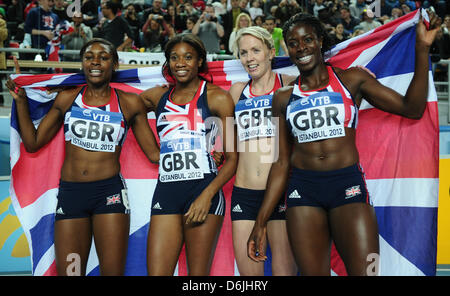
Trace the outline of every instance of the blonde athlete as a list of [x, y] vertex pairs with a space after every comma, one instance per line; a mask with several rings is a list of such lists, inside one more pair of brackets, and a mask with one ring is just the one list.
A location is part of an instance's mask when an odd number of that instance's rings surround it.
[[[241, 29], [237, 35], [234, 45], [234, 52], [251, 78], [248, 82], [242, 82], [236, 83], [230, 88], [230, 92], [236, 105], [235, 110], [235, 117], [238, 133], [237, 138], [239, 158], [235, 182], [232, 195], [231, 213], [234, 250], [238, 268], [241, 275], [250, 276], [257, 276], [264, 275], [264, 264], [255, 262], [248, 258], [246, 251], [246, 242], [255, 222], [256, 217], [264, 196], [268, 175], [272, 164], [276, 157], [276, 131], [271, 122], [271, 108], [272, 96], [277, 89], [289, 84], [295, 77], [278, 74], [272, 71], [272, 65], [275, 54], [274, 42], [270, 33], [264, 28], [255, 26]], [[277, 199], [277, 205], [270, 218], [267, 229], [267, 234], [272, 254], [272, 275], [296, 275], [296, 265], [290, 248], [286, 229], [285, 216], [285, 200], [284, 195], [280, 194]]]

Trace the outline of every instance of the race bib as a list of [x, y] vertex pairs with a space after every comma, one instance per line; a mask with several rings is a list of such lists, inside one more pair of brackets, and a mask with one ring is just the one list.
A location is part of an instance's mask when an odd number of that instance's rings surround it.
[[87, 150], [105, 152], [114, 152], [120, 132], [121, 127], [122, 115], [121, 113], [110, 112], [98, 110], [85, 109], [73, 106], [69, 120], [69, 127], [72, 134], [71, 143], [76, 146], [83, 148]]
[[341, 94], [337, 92], [320, 92], [293, 102], [287, 107], [287, 119], [291, 125], [293, 134], [297, 139], [299, 143], [303, 143], [345, 136], [345, 130], [344, 126], [345, 118], [345, 108], [343, 103], [343, 99]]
[[204, 138], [202, 133], [190, 131], [180, 131], [176, 137], [161, 141], [160, 146], [159, 180], [162, 182], [168, 182], [203, 179], [204, 175], [204, 172], [207, 168], [202, 160], [202, 154], [204, 150]]
[[265, 95], [260, 97], [250, 98], [245, 100], [241, 100], [236, 104], [235, 113], [237, 124], [237, 129], [240, 142], [255, 138], [262, 137], [275, 137], [275, 126], [271, 123], [272, 114], [271, 110], [272, 100], [272, 95]]

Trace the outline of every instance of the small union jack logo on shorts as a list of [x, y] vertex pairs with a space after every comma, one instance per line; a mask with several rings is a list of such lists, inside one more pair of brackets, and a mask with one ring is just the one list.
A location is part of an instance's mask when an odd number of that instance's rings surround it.
[[360, 185], [359, 185], [346, 189], [345, 192], [346, 195], [345, 199], [348, 199], [353, 197], [361, 193]]
[[121, 203], [121, 201], [120, 194], [115, 194], [115, 195], [107, 197], [106, 200], [107, 201], [106, 204], [107, 206], [110, 205], [114, 204]]

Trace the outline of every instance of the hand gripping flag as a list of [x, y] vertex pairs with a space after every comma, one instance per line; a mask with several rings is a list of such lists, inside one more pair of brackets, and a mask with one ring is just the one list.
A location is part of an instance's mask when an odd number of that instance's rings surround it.
[[[427, 107], [421, 120], [412, 120], [386, 113], [372, 107], [365, 101], [361, 104], [357, 140], [361, 163], [366, 173], [367, 182], [378, 220], [380, 244], [379, 273], [383, 275], [435, 275], [436, 265], [437, 209], [438, 187], [438, 119], [437, 98], [430, 69]], [[64, 156], [64, 139], [62, 129], [49, 144], [36, 153], [27, 153], [21, 143], [18, 124], [13, 104], [11, 123], [11, 197], [30, 246], [33, 275], [56, 275], [53, 236], [53, 229], [60, 170]], [[327, 59], [333, 66], [344, 68], [362, 64], [372, 71], [380, 82], [404, 94], [412, 78], [414, 70], [415, 27], [419, 19], [419, 12], [415, 11], [383, 26], [337, 45], [328, 54]], [[146, 242], [150, 216], [150, 205], [158, 174], [157, 166], [148, 162], [130, 130], [121, 155], [121, 168], [128, 187], [131, 212], [131, 220], [126, 275], [146, 275]], [[40, 75], [22, 75], [14, 76], [16, 83], [26, 89], [32, 119], [37, 126], [52, 104], [55, 94], [48, 95], [44, 89], [50, 86], [79, 85], [85, 83], [83, 75], [78, 74]], [[224, 188], [227, 201], [226, 215], [214, 258], [211, 275], [237, 275], [231, 239], [230, 198], [233, 179]], [[154, 85], [164, 83], [160, 67], [118, 71], [111, 86], [137, 93]], [[248, 76], [238, 60], [209, 62], [210, 73], [215, 83], [227, 90], [235, 81], [248, 81]], [[287, 58], [276, 58], [275, 71], [294, 75], [299, 73]], [[89, 275], [99, 274], [98, 262], [93, 243], [87, 269]], [[332, 274], [345, 275], [345, 268], [335, 252], [332, 258]], [[186, 275], [186, 262], [182, 253], [176, 272], [177, 275]], [[149, 122], [155, 132], [155, 114], [149, 113]], [[266, 264], [266, 274], [270, 274], [270, 257]]]

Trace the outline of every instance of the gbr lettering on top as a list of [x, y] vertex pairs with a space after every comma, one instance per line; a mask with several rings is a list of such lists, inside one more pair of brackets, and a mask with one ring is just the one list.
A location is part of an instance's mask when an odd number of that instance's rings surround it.
[[299, 143], [303, 143], [332, 138], [341, 137], [345, 136], [345, 130], [344, 126], [345, 118], [345, 112], [342, 95], [337, 92], [320, 92], [304, 98], [302, 98], [288, 104], [286, 116], [288, 121], [292, 127], [293, 134], [297, 139]]
[[114, 152], [115, 150], [116, 142], [119, 136], [120, 132], [122, 117], [120, 113], [104, 111], [100, 110], [84, 109], [73, 106], [69, 120], [69, 125], [73, 136], [70, 142], [74, 145], [88, 150], [106, 152]]
[[160, 142], [160, 156], [159, 177], [161, 182], [202, 179], [204, 176], [204, 172], [208, 170], [207, 166], [204, 162], [202, 155], [205, 145], [203, 136], [201, 132], [189, 131], [178, 131], [176, 136], [164, 140]]
[[271, 123], [272, 113], [271, 109], [272, 101], [272, 95], [266, 95], [238, 101], [235, 108], [235, 112], [237, 125], [237, 130], [240, 142], [255, 138], [262, 137], [271, 137], [275, 136], [275, 126]]

